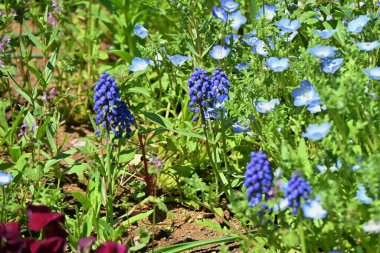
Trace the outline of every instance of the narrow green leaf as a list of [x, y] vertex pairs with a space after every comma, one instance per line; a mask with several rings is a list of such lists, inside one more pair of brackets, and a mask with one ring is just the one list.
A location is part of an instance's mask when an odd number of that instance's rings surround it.
[[83, 194], [79, 192], [73, 192], [70, 194], [74, 196], [73, 197], [79, 201], [86, 210], [88, 210], [92, 208], [92, 205], [88, 198]]

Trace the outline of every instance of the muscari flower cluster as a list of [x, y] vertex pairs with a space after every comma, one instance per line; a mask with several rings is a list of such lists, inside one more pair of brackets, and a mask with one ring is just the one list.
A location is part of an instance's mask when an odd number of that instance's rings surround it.
[[308, 199], [310, 194], [311, 194], [311, 189], [309, 183], [309, 182], [302, 178], [299, 171], [295, 171], [292, 175], [285, 192], [285, 196], [287, 199], [289, 203], [289, 205], [293, 207], [292, 212], [292, 214], [296, 214], [298, 210], [301, 205], [301, 199], [306, 200]]
[[247, 193], [249, 200], [249, 205], [252, 206], [259, 204], [263, 199], [264, 195], [264, 200], [268, 200], [269, 193], [273, 185], [273, 172], [270, 163], [267, 158], [267, 155], [261, 151], [256, 152], [251, 152], [251, 159], [246, 168], [244, 185], [247, 189]]
[[101, 124], [108, 131], [112, 131], [115, 135], [118, 138], [122, 136], [125, 131], [126, 135], [129, 139], [131, 132], [131, 126], [136, 124], [133, 116], [129, 110], [126, 104], [120, 97], [118, 88], [117, 88], [115, 80], [107, 73], [105, 71], [99, 79], [97, 85], [95, 86], [94, 103], [95, 101], [94, 109], [97, 113], [95, 120], [96, 124]]
[[[189, 93], [190, 99], [189, 106], [191, 112], [199, 113], [201, 107], [205, 112], [212, 113], [215, 111], [212, 109], [223, 109], [223, 102], [228, 99], [228, 94], [230, 86], [227, 75], [224, 73], [220, 67], [216, 67], [214, 72], [211, 78], [206, 70], [198, 68], [197, 67], [188, 80]], [[197, 120], [199, 118], [194, 116], [193, 120]], [[211, 111], [207, 110], [211, 108]]]

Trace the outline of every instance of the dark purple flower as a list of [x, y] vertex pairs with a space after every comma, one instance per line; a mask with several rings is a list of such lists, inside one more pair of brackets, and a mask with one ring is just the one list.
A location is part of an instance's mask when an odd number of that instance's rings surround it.
[[95, 252], [96, 253], [124, 253], [127, 251], [127, 247], [124, 245], [118, 243], [112, 242], [107, 242], [99, 246]]
[[66, 232], [62, 226], [65, 222], [65, 218], [63, 214], [57, 213], [52, 213], [50, 208], [46, 206], [29, 205], [27, 209], [27, 215], [29, 219], [28, 224], [30, 230], [37, 232], [43, 230], [44, 232], [45, 238], [56, 237], [66, 238]]
[[30, 245], [30, 253], [65, 253], [66, 241], [64, 238], [58, 237], [51, 237], [46, 239], [37, 241], [33, 241]]

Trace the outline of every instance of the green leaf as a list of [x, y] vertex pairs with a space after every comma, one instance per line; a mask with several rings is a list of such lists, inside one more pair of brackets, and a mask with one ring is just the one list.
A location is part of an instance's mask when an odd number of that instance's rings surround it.
[[135, 154], [135, 150], [131, 150], [127, 151], [122, 151], [120, 155], [119, 156], [119, 163], [127, 163], [129, 162], [134, 158]]
[[313, 173], [313, 171], [310, 162], [309, 162], [307, 150], [308, 150], [307, 146], [305, 142], [305, 139], [302, 138], [300, 141], [297, 151], [298, 157], [304, 172], [307, 177], [311, 177]]
[[114, 238], [118, 238], [125, 230], [127, 227], [135, 223], [140, 220], [142, 220], [150, 216], [153, 212], [153, 210], [150, 210], [144, 213], [141, 213], [132, 217], [125, 221], [120, 225], [119, 225], [115, 231]]
[[42, 51], [45, 51], [45, 47], [37, 37], [33, 35], [33, 34], [30, 30], [28, 25], [24, 21], [23, 25], [25, 28], [25, 30], [29, 39], [31, 40], [36, 47]]
[[143, 112], [143, 115], [147, 118], [153, 122], [158, 124], [163, 127], [170, 130], [173, 130], [173, 123], [167, 119], [161, 116], [154, 113], [148, 112]]
[[74, 164], [65, 172], [68, 174], [79, 174], [81, 173], [88, 168], [90, 168], [90, 165], [87, 163], [82, 163], [78, 164]]
[[19, 159], [21, 155], [21, 147], [17, 145], [14, 145], [9, 148], [9, 153], [11, 157], [13, 162], [17, 162], [18, 158]]
[[57, 57], [58, 53], [58, 49], [57, 48], [51, 56], [47, 65], [44, 70], [45, 75], [44, 76], [44, 87], [46, 87], [48, 83], [49, 83], [53, 72], [55, 68], [55, 64]]
[[150, 97], [149, 91], [146, 88], [142, 87], [133, 87], [129, 89], [128, 88], [128, 93], [132, 93], [141, 94], [147, 97]]
[[47, 161], [44, 167], [44, 171], [45, 171], [52, 166], [57, 163], [68, 158], [77, 151], [76, 149], [72, 149], [61, 153]]
[[73, 192], [70, 194], [74, 196], [73, 197], [79, 201], [86, 210], [88, 210], [92, 208], [92, 205], [88, 198], [83, 194], [79, 192]]

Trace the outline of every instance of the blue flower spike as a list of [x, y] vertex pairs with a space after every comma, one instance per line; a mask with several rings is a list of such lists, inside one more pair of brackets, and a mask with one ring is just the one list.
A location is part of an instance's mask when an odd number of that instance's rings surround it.
[[299, 171], [295, 171], [292, 175], [285, 192], [285, 196], [290, 204], [288, 205], [292, 207], [292, 213], [293, 215], [297, 214], [298, 211], [301, 206], [301, 200], [308, 200], [309, 196], [311, 193], [311, 189], [308, 181], [301, 177], [301, 175]]
[[269, 196], [269, 192], [273, 185], [273, 172], [270, 163], [267, 158], [267, 156], [264, 152], [260, 150], [260, 151], [251, 153], [251, 157], [250, 161], [247, 165], [246, 168], [244, 185], [247, 189], [247, 193], [249, 200], [249, 205], [254, 206], [258, 204], [263, 200], [267, 200]]

